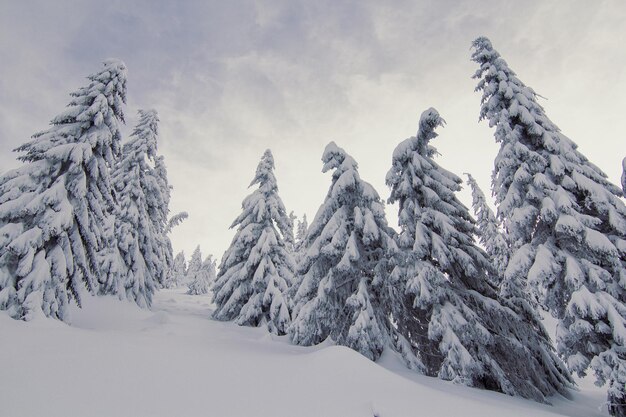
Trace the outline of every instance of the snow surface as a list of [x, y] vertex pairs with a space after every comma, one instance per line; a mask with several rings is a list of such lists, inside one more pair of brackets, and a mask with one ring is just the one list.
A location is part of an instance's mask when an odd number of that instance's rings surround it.
[[[492, 392], [468, 388], [433, 378], [425, 377], [407, 369], [394, 354], [386, 352], [376, 364], [348, 348], [326, 344], [314, 347], [300, 347], [289, 344], [286, 336], [272, 336], [262, 328], [248, 328], [208, 319], [213, 308], [209, 295], [193, 296], [185, 294], [185, 288], [156, 292], [151, 312], [110, 297], [85, 298], [83, 309], [71, 308], [71, 327], [57, 320], [37, 318], [29, 322], [12, 320], [5, 312], [0, 312], [0, 417], [9, 417], [171, 416], [314, 417], [334, 416], [349, 417], [456, 416], [473, 417], [505, 416], [536, 417], [561, 415], [581, 417], [607, 416], [599, 407], [605, 400], [605, 390], [596, 388], [587, 380], [582, 381], [573, 401], [554, 397], [552, 407]], [[546, 326], [553, 333], [555, 325], [547, 319]]]

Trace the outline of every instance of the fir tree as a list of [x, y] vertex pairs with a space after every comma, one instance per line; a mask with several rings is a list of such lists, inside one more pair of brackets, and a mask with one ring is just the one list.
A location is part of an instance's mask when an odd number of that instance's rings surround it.
[[291, 233], [287, 234], [285, 237], [285, 241], [287, 248], [291, 251], [289, 252], [294, 253], [296, 244], [295, 237], [293, 232], [293, 228], [297, 219], [297, 217], [293, 211], [292, 210], [289, 214], [289, 220], [292, 226]]
[[378, 359], [389, 340], [388, 336], [390, 329], [385, 308], [379, 295], [385, 279], [380, 267], [382, 261], [395, 247], [391, 231], [385, 219], [383, 203], [371, 185], [360, 178], [355, 160], [332, 141], [325, 148], [322, 159], [324, 163], [323, 172], [333, 170], [331, 186], [308, 231], [303, 259], [299, 267], [302, 280], [295, 295], [294, 320], [290, 330], [291, 338], [295, 344], [310, 345], [317, 344], [329, 337], [337, 344], [348, 346], [373, 360]]
[[203, 262], [199, 270], [194, 275], [193, 281], [190, 282], [189, 287], [188, 294], [193, 295], [203, 295], [208, 293], [211, 285], [214, 281], [216, 276], [216, 263], [211, 254]]
[[175, 256], [172, 267], [169, 274], [169, 278], [166, 282], [166, 288], [175, 288], [181, 285], [185, 281], [185, 277], [187, 272], [187, 265], [184, 252], [182, 251]]
[[230, 228], [238, 227], [230, 246], [223, 256], [214, 287], [214, 300], [216, 307], [213, 316], [219, 320], [235, 320], [240, 325], [258, 326], [266, 323], [271, 333], [284, 334], [290, 321], [290, 313], [285, 293], [293, 281], [294, 262], [286, 242], [293, 242], [293, 225], [278, 194], [278, 189], [274, 173], [274, 158], [268, 149], [262, 157], [250, 186], [259, 185], [257, 189], [242, 202], [243, 211], [234, 221]]
[[306, 214], [304, 214], [301, 221], [298, 221], [296, 231], [295, 239], [296, 251], [300, 250], [300, 248], [304, 246], [306, 237], [308, 230], [308, 224]]
[[166, 275], [170, 268], [173, 262], [173, 251], [168, 234], [168, 224], [169, 206], [171, 195], [171, 187], [169, 184], [167, 176], [167, 169], [162, 155], [154, 156], [154, 168], [147, 171], [146, 179], [143, 185], [143, 190], [146, 197], [147, 211], [152, 224], [156, 239], [155, 252], [157, 254], [156, 258], [149, 263], [149, 267], [153, 272], [158, 286], [162, 286], [166, 279]]
[[390, 279], [398, 285], [404, 285], [410, 304], [404, 299], [404, 311], [394, 312], [394, 320], [399, 330], [417, 350], [426, 373], [467, 385], [489, 389], [542, 401], [548, 396], [556, 392], [566, 393], [569, 381], [554, 353], [545, 345], [526, 347], [528, 341], [537, 342], [532, 337], [534, 328], [526, 324], [523, 318], [498, 302], [496, 290], [489, 283], [490, 262], [487, 256], [474, 242], [477, 229], [466, 207], [457, 199], [455, 192], [460, 190], [461, 179], [441, 167], [433, 160], [436, 150], [429, 142], [437, 136], [435, 129], [443, 124], [443, 120], [435, 109], [430, 108], [422, 114], [417, 135], [400, 143], [394, 152], [392, 167], [387, 176], [387, 183], [392, 189], [389, 201], [398, 203], [400, 232], [397, 239], [400, 252]]
[[[306, 236], [308, 229], [308, 224], [306, 214], [304, 214], [301, 220], [297, 220], [296, 232], [294, 238], [294, 247], [293, 254], [296, 266], [300, 264], [304, 256], [304, 253], [306, 249]], [[300, 284], [300, 278], [297, 273], [293, 284], [289, 291], [292, 297]]]
[[193, 252], [189, 262], [187, 266], [185, 278], [186, 284], [189, 284], [195, 280], [195, 275], [201, 270], [202, 264], [202, 256], [199, 244]]
[[120, 150], [120, 123], [124, 123], [123, 106], [126, 100], [126, 66], [120, 60], [107, 60], [100, 71], [88, 77], [88, 85], [71, 94], [72, 98], [66, 111], [52, 119], [50, 129], [33, 135], [33, 140], [15, 149], [24, 153], [20, 158], [26, 165], [6, 173], [0, 177], [0, 308], [8, 310], [12, 317], [29, 320], [40, 310], [44, 315], [65, 319], [68, 300], [74, 299], [80, 306], [80, 295], [84, 289], [94, 293], [99, 272], [99, 251], [104, 245], [106, 230], [110, 225], [106, 216], [107, 210], [114, 205], [109, 172]]
[[495, 278], [491, 281], [494, 286], [499, 287], [505, 270], [508, 263], [509, 253], [509, 249], [504, 235], [501, 230], [495, 215], [488, 205], [484, 194], [471, 174], [466, 174], [467, 178], [467, 184], [470, 186], [472, 194], [472, 205], [477, 221], [479, 242], [484, 246], [489, 257], [492, 261], [494, 269], [493, 274], [489, 274]]
[[480, 80], [476, 89], [483, 92], [480, 116], [495, 127], [495, 137], [500, 146], [493, 173], [493, 189], [498, 207], [498, 216], [504, 223], [513, 252], [504, 276], [512, 293], [521, 293], [528, 284], [540, 292], [542, 301], [560, 320], [557, 335], [557, 349], [566, 358], [570, 369], [583, 376], [590, 366], [596, 374], [598, 383], [609, 383], [608, 399], [611, 415], [626, 416], [626, 307], [626, 207], [620, 198], [621, 190], [609, 182], [605, 174], [577, 150], [577, 145], [563, 134], [547, 117], [533, 90], [522, 83], [486, 38], [478, 38], [473, 42], [474, 52], [471, 58], [480, 66], [474, 77]]
[[[106, 281], [101, 284], [101, 293], [116, 293], [121, 285], [124, 289], [124, 296], [143, 307], [150, 306], [153, 294], [158, 284], [163, 265], [160, 243], [161, 231], [156, 229], [154, 217], [158, 214], [150, 210], [149, 202], [152, 197], [147, 191], [152, 180], [154, 170], [147, 162], [157, 160], [158, 115], [154, 110], [147, 111], [139, 110], [139, 120], [128, 142], [124, 144], [121, 159], [116, 165], [113, 174], [113, 184], [117, 193], [118, 201], [115, 216], [115, 241], [117, 248], [112, 250], [116, 260], [120, 256], [123, 261], [122, 274], [117, 274], [118, 268], [109, 268], [109, 274], [102, 274]], [[105, 256], [105, 262], [109, 265], [110, 256]], [[119, 279], [123, 279], [123, 283], [115, 283]], [[111, 271], [115, 272], [112, 277]]]

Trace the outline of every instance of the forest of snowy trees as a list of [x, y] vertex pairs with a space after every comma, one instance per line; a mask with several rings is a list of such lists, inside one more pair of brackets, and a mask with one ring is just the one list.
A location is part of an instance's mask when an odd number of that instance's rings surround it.
[[[140, 110], [132, 134], [124, 141], [120, 128], [125, 121], [126, 65], [120, 60], [109, 60], [72, 94], [67, 109], [51, 120], [50, 127], [16, 149], [23, 165], [0, 175], [0, 308], [13, 318], [28, 321], [39, 315], [67, 321], [68, 306], [90, 296], [111, 295], [149, 309], [156, 290], [186, 286], [188, 295], [210, 296], [214, 305], [212, 319], [265, 328], [272, 334], [283, 335], [294, 344], [308, 346], [328, 341], [351, 348], [375, 362], [386, 349], [399, 355], [412, 370], [444, 380], [544, 402], [557, 393], [567, 397], [575, 375], [594, 374], [598, 383], [608, 385], [607, 405], [611, 416], [626, 416], [626, 203], [626, 157], [623, 162], [622, 189], [610, 182], [602, 170], [587, 159], [547, 116], [534, 91], [523, 83], [485, 37], [472, 42], [477, 90], [482, 96], [476, 112], [493, 130], [499, 149], [494, 162], [491, 190], [496, 210], [471, 174], [465, 174], [472, 194], [472, 213], [457, 197], [464, 180], [437, 163], [437, 132], [446, 123], [436, 109], [427, 108], [416, 122], [416, 135], [397, 143], [385, 181], [389, 188], [385, 199], [360, 175], [357, 161], [333, 141], [322, 152], [322, 172], [331, 172], [329, 189], [311, 223], [288, 212], [280, 196], [272, 151], [266, 150], [252, 176], [251, 190], [233, 221], [234, 237], [219, 262], [210, 255], [203, 258], [199, 245], [188, 260], [182, 251], [175, 256], [169, 234], [188, 214], [170, 215], [171, 192], [164, 157], [158, 153], [159, 119], [156, 110]], [[545, 312], [558, 320], [556, 340], [552, 341], [542, 322]], [[398, 225], [390, 226], [386, 220], [385, 203], [398, 205]]]

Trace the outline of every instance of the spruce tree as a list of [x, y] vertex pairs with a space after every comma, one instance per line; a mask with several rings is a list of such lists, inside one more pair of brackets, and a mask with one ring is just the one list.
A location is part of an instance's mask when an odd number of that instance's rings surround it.
[[296, 246], [296, 241], [295, 236], [293, 232], [293, 227], [294, 227], [296, 223], [297, 217], [293, 211], [291, 211], [288, 216], [290, 222], [292, 226], [291, 233], [287, 234], [285, 237], [285, 242], [287, 247], [293, 255], [294, 252], [295, 254]]
[[[123, 145], [122, 158], [116, 165], [113, 174], [113, 183], [117, 195], [118, 203], [115, 213], [115, 231], [117, 250], [125, 266], [124, 274], [118, 278], [116, 273], [114, 277], [109, 274], [103, 275], [106, 280], [101, 286], [101, 292], [113, 293], [121, 285], [114, 283], [116, 279], [123, 279], [124, 297], [134, 301], [140, 306], [145, 307], [150, 306], [153, 294], [158, 285], [160, 274], [164, 267], [160, 244], [161, 231], [156, 228], [154, 217], [158, 214], [150, 210], [149, 202], [153, 197], [149, 191], [154, 175], [149, 162], [157, 159], [158, 116], [155, 110], [139, 110], [139, 120], [128, 141]], [[104, 262], [109, 262], [106, 256]]]
[[417, 350], [426, 373], [462, 384], [489, 389], [542, 401], [555, 392], [565, 393], [569, 383], [568, 378], [550, 346], [525, 346], [535, 330], [517, 314], [499, 303], [496, 290], [489, 282], [490, 262], [487, 254], [475, 245], [474, 237], [479, 233], [467, 208], [457, 199], [455, 192], [460, 190], [461, 179], [438, 165], [433, 158], [437, 151], [429, 142], [438, 136], [434, 130], [444, 122], [436, 110], [431, 108], [422, 113], [417, 135], [400, 143], [394, 152], [392, 166], [387, 176], [387, 183], [392, 189], [389, 202], [399, 204], [399, 220], [400, 232], [397, 239], [399, 251], [390, 279], [398, 285], [404, 285], [410, 304], [404, 299], [404, 311], [394, 314], [393, 318], [399, 330]]
[[216, 276], [216, 263], [211, 254], [203, 262], [199, 271], [195, 274], [192, 282], [190, 282], [189, 287], [188, 294], [193, 295], [203, 295], [208, 293], [211, 285], [214, 281]]
[[[296, 266], [300, 264], [303, 258], [306, 247], [306, 236], [308, 229], [308, 224], [306, 214], [304, 214], [301, 220], [297, 220], [296, 232], [294, 238], [294, 247], [293, 254]], [[295, 294], [300, 281], [299, 277], [297, 273], [293, 284], [289, 291], [291, 295]]]
[[23, 154], [20, 158], [25, 164], [0, 176], [0, 308], [8, 310], [11, 317], [29, 320], [40, 311], [47, 316], [65, 319], [67, 303], [73, 299], [80, 305], [80, 297], [85, 288], [90, 292], [95, 292], [100, 269], [98, 252], [105, 244], [106, 228], [110, 226], [105, 213], [114, 205], [109, 172], [119, 154], [120, 124], [124, 122], [123, 106], [126, 101], [126, 66], [120, 60], [107, 60], [100, 71], [88, 77], [88, 85], [71, 94], [72, 98], [66, 111], [52, 119], [50, 128], [33, 136], [33, 140], [15, 149]]
[[621, 190], [609, 181], [604, 173], [579, 152], [575, 143], [564, 135], [549, 119], [538, 102], [536, 93], [519, 80], [486, 37], [474, 40], [472, 59], [480, 66], [474, 76], [479, 82], [476, 90], [482, 92], [481, 119], [487, 119], [495, 131], [495, 139], [500, 145], [493, 172], [493, 189], [498, 207], [498, 216], [503, 222], [513, 252], [504, 276], [513, 293], [521, 293], [528, 286], [537, 289], [543, 303], [561, 321], [557, 330], [557, 349], [566, 359], [570, 369], [583, 376], [590, 366], [595, 373], [599, 384], [609, 383], [608, 400], [610, 414], [618, 416], [626, 416], [626, 307], [626, 207], [620, 198]]
[[160, 155], [155, 157], [154, 168], [149, 172], [152, 176], [151, 180], [146, 182], [145, 193], [148, 197], [148, 211], [150, 215], [157, 238], [157, 245], [158, 261], [154, 265], [156, 278], [159, 286], [163, 286], [167, 278], [167, 273], [171, 267], [173, 262], [173, 250], [171, 242], [168, 235], [170, 220], [181, 222], [183, 218], [172, 219], [168, 219], [172, 187], [169, 184], [166, 166], [164, 160], [164, 156]]
[[303, 258], [298, 270], [302, 277], [294, 299], [294, 320], [290, 330], [291, 339], [295, 344], [308, 345], [318, 344], [330, 337], [335, 343], [349, 347], [374, 360], [379, 358], [385, 346], [389, 344], [390, 327], [387, 317], [387, 310], [380, 297], [381, 288], [385, 283], [384, 270], [381, 270], [382, 260], [394, 250], [393, 232], [386, 222], [383, 203], [372, 186], [360, 178], [356, 161], [332, 141], [326, 146], [322, 158], [324, 163], [323, 172], [333, 170], [331, 186], [307, 233]]
[[250, 186], [258, 185], [258, 189], [243, 200], [242, 207], [243, 211], [234, 221], [230, 228], [238, 227], [229, 249], [224, 253], [213, 290], [216, 307], [213, 317], [219, 320], [235, 320], [238, 325], [258, 326], [265, 323], [271, 333], [284, 334], [290, 322], [290, 311], [286, 297], [286, 292], [293, 281], [294, 261], [286, 243], [293, 241], [293, 225], [278, 194], [278, 189], [274, 172], [274, 161], [271, 151], [267, 150], [262, 157]]
[[181, 285], [185, 280], [187, 265], [184, 252], [180, 251], [175, 257], [173, 261], [172, 267], [169, 273], [169, 278], [166, 282], [166, 288], [175, 288]]
[[185, 284], [188, 285], [195, 280], [195, 275], [201, 270], [202, 264], [202, 256], [199, 244], [193, 252], [189, 262], [187, 266], [185, 278]]
[[304, 245], [306, 236], [308, 231], [308, 224], [306, 214], [304, 214], [301, 221], [300, 219], [297, 223], [296, 233], [295, 237], [296, 251], [298, 251]]
[[484, 194], [471, 174], [466, 174], [467, 178], [467, 184], [470, 186], [472, 195], [472, 207], [477, 220], [478, 234], [479, 242], [484, 246], [489, 257], [492, 261], [494, 269], [493, 274], [489, 275], [495, 278], [492, 282], [494, 286], [499, 287], [506, 267], [508, 263], [509, 253], [509, 249], [504, 235], [500, 229], [500, 226], [493, 211], [488, 205]]

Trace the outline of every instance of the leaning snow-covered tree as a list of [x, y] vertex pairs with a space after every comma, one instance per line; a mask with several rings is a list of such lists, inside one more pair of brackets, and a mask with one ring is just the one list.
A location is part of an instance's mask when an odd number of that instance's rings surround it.
[[102, 248], [107, 225], [106, 212], [113, 202], [109, 171], [119, 154], [120, 124], [124, 122], [123, 107], [126, 100], [126, 66], [120, 60], [107, 60], [100, 71], [88, 77], [88, 85], [74, 92], [66, 111], [52, 119], [50, 129], [33, 135], [33, 140], [17, 148], [25, 165], [2, 175], [0, 179], [0, 308], [8, 310], [12, 317], [29, 320], [40, 310], [44, 315], [65, 319], [67, 302], [73, 298], [80, 306], [80, 294], [86, 288], [90, 293], [95, 291], [99, 269], [98, 251]]
[[208, 293], [210, 288], [216, 277], [216, 262], [210, 254], [203, 262], [200, 269], [194, 275], [193, 281], [190, 282], [189, 287], [188, 294], [193, 295], [203, 295]]
[[182, 254], [182, 259], [173, 258], [170, 262], [169, 258], [168, 260], [169, 254], [173, 254], [173, 249], [169, 235], [173, 228], [181, 224], [188, 216], [188, 212], [180, 212], [170, 217], [168, 221], [167, 226], [163, 234], [164, 240], [161, 246], [166, 253], [165, 256], [165, 266], [166, 268], [164, 281], [161, 285], [165, 288], [175, 288], [182, 284], [186, 273], [186, 262], [184, 257], [184, 253], [180, 252], [177, 256], [178, 257]]
[[189, 284], [195, 280], [195, 275], [201, 270], [202, 264], [202, 256], [199, 244], [194, 250], [187, 266], [185, 277], [185, 284], [189, 285]]
[[278, 189], [274, 172], [274, 161], [271, 151], [267, 150], [262, 157], [250, 186], [258, 185], [258, 189], [243, 200], [242, 207], [243, 211], [234, 221], [230, 228], [238, 227], [230, 246], [223, 256], [213, 290], [216, 307], [213, 316], [219, 320], [234, 320], [241, 325], [258, 326], [265, 323], [270, 331], [277, 334], [284, 334], [290, 322], [290, 314], [286, 292], [293, 280], [294, 262], [286, 242], [293, 242], [293, 225], [278, 194]]
[[533, 338], [534, 327], [526, 324], [522, 317], [499, 303], [496, 290], [490, 283], [488, 275], [492, 268], [487, 255], [473, 241], [478, 232], [467, 208], [457, 199], [455, 192], [460, 190], [461, 179], [438, 165], [433, 158], [437, 151], [429, 142], [437, 136], [435, 129], [444, 123], [436, 110], [431, 108], [425, 111], [421, 116], [417, 135], [400, 143], [393, 153], [392, 167], [387, 175], [387, 183], [392, 189], [389, 202], [399, 204], [399, 220], [400, 232], [397, 239], [400, 252], [390, 278], [391, 282], [405, 288], [407, 297], [401, 305], [405, 310], [393, 311], [395, 324], [417, 351], [426, 373], [467, 385], [489, 389], [542, 401], [555, 392], [566, 393], [569, 382], [567, 374], [550, 345], [526, 346], [529, 341], [534, 343], [542, 340]]
[[389, 340], [388, 335], [390, 328], [387, 317], [387, 307], [381, 303], [380, 293], [386, 277], [381, 268], [382, 262], [395, 248], [392, 229], [387, 225], [383, 203], [372, 186], [360, 178], [355, 160], [332, 141], [326, 146], [322, 158], [324, 163], [323, 172], [333, 170], [331, 186], [306, 235], [303, 258], [298, 270], [302, 277], [294, 299], [294, 318], [290, 331], [291, 338], [295, 344], [310, 345], [317, 344], [330, 337], [335, 343], [347, 346], [374, 360], [378, 359]]
[[542, 301], [560, 320], [557, 335], [557, 349], [567, 360], [570, 369], [582, 376], [591, 366], [599, 383], [609, 382], [608, 399], [610, 414], [621, 416], [626, 415], [626, 256], [626, 207], [620, 198], [621, 190], [609, 181], [604, 173], [579, 152], [575, 143], [568, 138], [548, 119], [533, 90], [522, 83], [486, 37], [480, 37], [473, 42], [474, 52], [471, 58], [480, 66], [474, 77], [480, 80], [476, 89], [483, 92], [480, 116], [495, 127], [495, 137], [500, 146], [493, 173], [493, 189], [498, 207], [498, 216], [504, 223], [512, 253], [504, 278], [517, 293], [525, 286], [537, 289]]
[[509, 253], [509, 249], [504, 235], [494, 213], [488, 204], [484, 194], [471, 174], [466, 174], [467, 178], [467, 184], [470, 186], [472, 195], [472, 207], [477, 219], [478, 235], [479, 241], [483, 246], [492, 261], [494, 269], [493, 274], [489, 274], [494, 278], [491, 283], [498, 288], [505, 270], [508, 263]]
[[[117, 293], [119, 287], [123, 288], [125, 298], [132, 300], [142, 307], [150, 306], [153, 294], [158, 284], [160, 275], [165, 267], [160, 244], [161, 235], [163, 231], [158, 229], [163, 221], [153, 219], [159, 214], [150, 209], [149, 203], [154, 197], [150, 191], [154, 176], [153, 169], [147, 162], [156, 160], [158, 125], [158, 116], [155, 110], [139, 110], [139, 120], [128, 142], [123, 145], [122, 158], [116, 165], [113, 174], [113, 184], [115, 188], [118, 202], [115, 212], [115, 240], [117, 252], [109, 249], [106, 253], [121, 256], [124, 266], [122, 274], [118, 274], [118, 268], [110, 268], [111, 261], [107, 255], [103, 257], [105, 267], [100, 291], [106, 293]], [[119, 279], [123, 279], [122, 283], [115, 283]]]

